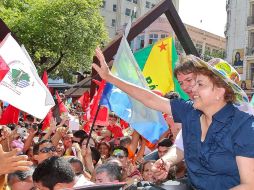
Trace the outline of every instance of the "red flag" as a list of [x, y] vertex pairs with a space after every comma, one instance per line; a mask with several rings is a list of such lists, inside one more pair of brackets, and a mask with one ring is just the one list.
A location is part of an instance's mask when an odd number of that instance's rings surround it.
[[12, 124], [18, 124], [18, 122], [19, 114], [20, 110], [13, 106], [9, 104], [3, 112], [1, 117], [0, 122], [1, 125]]
[[109, 116], [107, 107], [103, 106], [101, 106], [96, 119], [95, 124], [98, 125], [107, 126], [108, 124], [108, 118]]
[[101, 97], [103, 93], [104, 87], [105, 89], [106, 81], [104, 80], [100, 81], [102, 82], [95, 80], [92, 81], [95, 82], [98, 86], [99, 84], [99, 87], [96, 94], [94, 96], [90, 106], [91, 111], [90, 112], [90, 121], [93, 121], [94, 118], [99, 104]]
[[67, 109], [64, 104], [64, 103], [59, 95], [57, 91], [55, 92], [57, 93], [55, 93], [58, 105], [59, 109], [59, 114], [62, 115], [64, 113], [68, 113]]
[[46, 69], [43, 73], [42, 80], [46, 87], [48, 88], [48, 77]]
[[89, 91], [88, 91], [84, 92], [84, 93], [78, 100], [78, 101], [81, 105], [84, 112], [86, 111], [89, 105], [90, 101], [90, 96]]
[[50, 122], [53, 117], [52, 111], [50, 110], [44, 119], [42, 127], [42, 131], [43, 131], [49, 127], [50, 127]]
[[[43, 131], [49, 127], [50, 126], [50, 122], [53, 116], [51, 108], [48, 113], [44, 119], [43, 123], [42, 128]], [[46, 71], [44, 71], [42, 78], [42, 80], [46, 87], [48, 88], [48, 76]]]
[[8, 72], [9, 72], [10, 68], [9, 67], [2, 57], [0, 55], [0, 83]]

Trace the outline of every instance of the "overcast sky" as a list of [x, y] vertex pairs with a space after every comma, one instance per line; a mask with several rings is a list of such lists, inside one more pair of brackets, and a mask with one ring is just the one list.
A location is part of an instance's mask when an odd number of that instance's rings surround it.
[[179, 0], [179, 14], [183, 22], [185, 23], [202, 29], [220, 36], [226, 37], [224, 35], [224, 29], [226, 22], [227, 18], [226, 13], [226, 0]]

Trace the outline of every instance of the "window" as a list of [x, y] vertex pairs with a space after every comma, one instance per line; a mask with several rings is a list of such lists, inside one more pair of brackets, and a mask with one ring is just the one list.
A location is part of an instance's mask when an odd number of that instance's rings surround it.
[[149, 34], [149, 44], [152, 44], [158, 41], [158, 34]]
[[150, 2], [146, 1], [146, 8], [150, 8]]
[[134, 10], [132, 10], [132, 14], [133, 18], [137, 18], [137, 12], [134, 12]]
[[105, 0], [104, 2], [103, 0], [102, 3], [101, 8], [105, 8], [106, 4]]
[[133, 3], [137, 4], [138, 0], [133, 0]]
[[137, 49], [140, 49], [144, 47], [144, 35], [140, 35], [142, 36], [138, 36], [137, 39]]
[[111, 26], [114, 27], [115, 27], [116, 21], [117, 20], [113, 19], [112, 20]]
[[161, 38], [166, 38], [168, 35], [169, 34], [161, 34]]
[[113, 12], [116, 12], [117, 10], [117, 5], [115, 4], [113, 4]]
[[128, 0], [126, 1], [132, 2], [132, 0]]
[[130, 16], [131, 12], [131, 9], [127, 8], [126, 9], [125, 14], [126, 16]]

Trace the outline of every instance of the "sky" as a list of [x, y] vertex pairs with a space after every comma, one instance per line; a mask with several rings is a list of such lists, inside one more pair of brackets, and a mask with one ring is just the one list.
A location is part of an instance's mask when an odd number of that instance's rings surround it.
[[198, 28], [202, 29], [220, 36], [225, 37], [224, 32], [224, 30], [227, 18], [226, 7], [226, 0], [179, 0], [179, 14], [183, 22]]

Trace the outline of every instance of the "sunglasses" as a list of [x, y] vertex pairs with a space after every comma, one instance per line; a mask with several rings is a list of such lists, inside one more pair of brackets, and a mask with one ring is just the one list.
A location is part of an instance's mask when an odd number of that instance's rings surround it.
[[45, 147], [40, 150], [38, 150], [42, 153], [47, 153], [51, 151], [52, 152], [56, 152], [56, 147], [54, 146], [50, 147]]
[[118, 155], [113, 155], [114, 158], [118, 158], [121, 159], [125, 157], [126, 156]]

